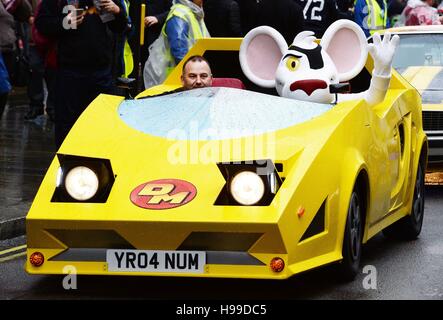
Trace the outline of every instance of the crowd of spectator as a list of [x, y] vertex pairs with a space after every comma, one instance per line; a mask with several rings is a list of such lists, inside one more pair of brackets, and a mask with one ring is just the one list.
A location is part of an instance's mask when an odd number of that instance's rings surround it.
[[[55, 141], [58, 148], [78, 117], [99, 93], [114, 93], [116, 80], [140, 77], [140, 67], [144, 70], [144, 84], [146, 88], [162, 82], [168, 74], [183, 58], [198, 39], [208, 37], [242, 37], [250, 30], [261, 25], [268, 25], [278, 30], [289, 44], [300, 31], [310, 30], [320, 39], [328, 26], [337, 19], [350, 19], [358, 23], [368, 37], [378, 30], [401, 25], [442, 24], [443, 19], [439, 10], [440, 0], [122, 0], [0, 0], [0, 118], [3, 113], [11, 86], [26, 86], [29, 100], [29, 110], [24, 120], [32, 120], [46, 112], [55, 125]], [[145, 27], [145, 44], [140, 46], [138, 32], [141, 22]], [[140, 4], [145, 4], [147, 13], [144, 21], [140, 21]]]

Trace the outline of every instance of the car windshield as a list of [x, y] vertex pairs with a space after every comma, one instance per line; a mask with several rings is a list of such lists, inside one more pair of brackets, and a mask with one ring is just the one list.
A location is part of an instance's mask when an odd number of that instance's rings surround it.
[[401, 72], [408, 67], [413, 66], [443, 66], [443, 34], [434, 34], [430, 33], [428, 34], [400, 34], [400, 43], [393, 60], [393, 67]]
[[216, 140], [232, 138], [237, 138], [265, 133], [289, 127], [316, 117], [331, 109], [333, 105], [307, 102], [283, 98], [249, 91], [230, 88], [202, 88], [172, 94], [133, 100], [125, 100], [119, 107], [118, 111], [121, 118], [127, 125], [146, 134], [180, 140]]

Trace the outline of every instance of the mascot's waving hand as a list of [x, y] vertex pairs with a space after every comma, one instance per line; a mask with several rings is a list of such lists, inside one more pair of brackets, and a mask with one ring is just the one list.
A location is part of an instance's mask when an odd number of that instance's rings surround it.
[[[321, 103], [331, 103], [354, 99], [365, 99], [371, 106], [383, 101], [390, 82], [392, 61], [399, 39], [398, 35], [392, 36], [387, 32], [382, 41], [378, 32], [373, 36], [373, 44], [368, 44], [363, 32], [357, 24], [348, 20], [337, 20], [327, 29], [320, 43], [316, 43], [312, 31], [304, 31], [299, 33], [289, 47], [281, 34], [271, 27], [263, 26], [253, 29], [245, 36], [240, 49], [240, 63], [243, 71], [248, 78], [257, 85], [268, 88], [275, 87], [280, 96], [295, 99]], [[374, 66], [369, 90], [359, 93], [334, 95], [341, 83], [348, 81], [360, 73], [366, 62], [368, 50], [374, 61]]]

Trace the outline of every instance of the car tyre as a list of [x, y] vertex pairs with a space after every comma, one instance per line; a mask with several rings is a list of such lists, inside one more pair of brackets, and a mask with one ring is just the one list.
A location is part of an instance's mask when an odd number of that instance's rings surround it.
[[414, 190], [413, 202], [412, 203], [411, 214], [409, 214], [383, 230], [384, 235], [389, 238], [394, 238], [404, 240], [413, 240], [417, 239], [421, 231], [423, 222], [424, 212], [424, 206], [425, 182], [424, 169], [421, 161], [418, 166]]
[[359, 271], [362, 247], [363, 226], [362, 205], [361, 199], [359, 193], [354, 189], [351, 195], [349, 205], [345, 229], [342, 251], [343, 259], [338, 266], [339, 275], [342, 280], [346, 281], [350, 281], [354, 280]]

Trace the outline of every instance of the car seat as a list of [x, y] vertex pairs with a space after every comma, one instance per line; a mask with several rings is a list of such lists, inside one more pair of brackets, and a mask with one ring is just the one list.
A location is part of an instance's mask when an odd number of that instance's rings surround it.
[[245, 85], [243, 83], [240, 79], [234, 78], [213, 78], [212, 87], [224, 87], [242, 89], [246, 89]]

